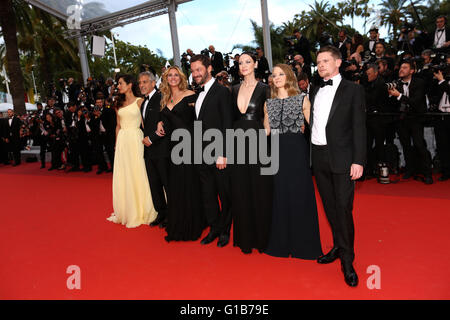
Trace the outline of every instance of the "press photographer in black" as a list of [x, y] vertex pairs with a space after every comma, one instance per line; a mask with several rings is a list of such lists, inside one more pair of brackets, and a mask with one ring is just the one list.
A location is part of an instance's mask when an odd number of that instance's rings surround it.
[[[427, 107], [425, 93], [425, 84], [423, 80], [417, 77], [413, 76], [415, 72], [415, 65], [411, 60], [406, 60], [401, 63], [399, 71], [399, 78], [401, 81], [396, 88], [391, 88], [388, 92], [399, 105], [400, 117], [400, 122], [398, 131], [399, 137], [404, 153], [406, 165], [406, 171], [402, 179], [409, 179], [414, 175], [422, 171], [425, 177], [424, 184], [433, 184], [432, 173], [432, 165], [431, 156], [427, 149], [424, 138], [424, 116], [427, 111]], [[415, 156], [416, 151], [418, 155], [417, 160]], [[411, 145], [411, 138], [414, 143]]]
[[444, 114], [435, 121], [435, 134], [437, 150], [441, 164], [442, 176], [437, 180], [442, 181], [450, 180], [450, 98], [449, 100], [450, 94], [450, 56], [447, 60], [446, 67], [443, 71], [441, 68], [434, 69], [434, 76], [438, 82], [438, 88], [437, 86], [438, 93], [437, 97], [438, 103], [438, 111]]
[[[382, 113], [391, 112], [388, 93], [386, 89], [386, 85], [383, 79], [379, 74], [378, 66], [375, 64], [369, 64], [366, 69], [367, 81], [364, 86], [365, 90], [366, 106], [366, 112], [367, 118], [366, 122], [367, 134], [367, 164], [365, 176], [368, 177], [375, 176], [376, 165], [384, 160], [385, 157], [383, 148], [386, 136], [386, 130], [387, 126], [392, 120], [388, 117], [379, 114]], [[375, 146], [372, 151], [372, 146], [375, 141]]]
[[310, 52], [310, 44], [308, 40], [302, 34], [298, 29], [295, 29], [293, 33], [293, 37], [287, 39], [293, 49], [293, 54], [299, 54], [303, 56], [305, 64], [310, 65], [311, 65], [312, 61], [311, 55]]
[[110, 165], [110, 169], [106, 168], [105, 172], [113, 172], [114, 164], [114, 159], [116, 131], [116, 114], [109, 101], [105, 101], [104, 99], [96, 99], [95, 106], [99, 107], [101, 124], [105, 131], [102, 130], [100, 136], [100, 142], [102, 143], [102, 147], [106, 152]]
[[78, 119], [77, 110], [77, 104], [73, 101], [68, 102], [68, 109], [65, 114], [64, 117], [67, 130], [68, 155], [68, 162], [72, 167], [67, 171], [71, 172], [75, 172], [80, 171], [80, 154], [79, 137], [77, 123]]

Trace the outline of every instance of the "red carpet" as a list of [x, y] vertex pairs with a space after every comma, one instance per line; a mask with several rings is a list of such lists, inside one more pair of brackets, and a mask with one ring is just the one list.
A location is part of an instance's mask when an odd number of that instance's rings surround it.
[[[112, 178], [111, 174], [49, 172], [39, 169], [39, 163], [0, 167], [0, 191], [2, 195], [0, 234], [0, 299], [211, 299], [242, 300], [351, 299], [450, 299], [450, 284], [447, 273], [450, 269], [448, 228], [450, 221], [450, 181], [428, 185], [412, 180], [389, 185], [381, 185], [372, 180], [357, 184], [354, 215], [356, 231], [355, 247], [356, 253], [355, 268], [360, 278], [360, 285], [354, 289], [346, 286], [338, 262], [321, 266], [313, 261], [275, 258], [262, 254], [243, 255], [237, 247], [218, 248], [214, 243], [203, 247], [199, 241], [187, 243], [166, 243], [163, 238], [165, 234], [162, 229], [143, 226], [133, 230], [105, 221], [112, 211]], [[66, 271], [72, 264], [81, 268], [81, 290], [69, 290], [66, 285], [69, 275]], [[331, 247], [331, 234], [321, 204], [319, 214], [323, 250], [327, 252]], [[369, 290], [367, 268], [372, 265], [380, 266], [381, 288]]]

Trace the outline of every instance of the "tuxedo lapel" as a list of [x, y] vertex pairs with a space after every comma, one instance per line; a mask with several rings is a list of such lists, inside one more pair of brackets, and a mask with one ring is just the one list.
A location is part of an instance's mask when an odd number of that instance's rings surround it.
[[328, 123], [333, 116], [339, 104], [342, 99], [343, 95], [345, 91], [345, 87], [347, 86], [346, 80], [344, 79], [342, 79], [337, 90], [336, 91], [332, 104], [330, 111], [330, 112], [327, 123], [328, 125]]
[[217, 81], [214, 81], [213, 85], [211, 87], [208, 91], [206, 95], [200, 108], [199, 117], [198, 115], [198, 120], [201, 120], [203, 116], [205, 108], [206, 108], [209, 102], [212, 98], [214, 95], [214, 94], [218, 88], [218, 84]]

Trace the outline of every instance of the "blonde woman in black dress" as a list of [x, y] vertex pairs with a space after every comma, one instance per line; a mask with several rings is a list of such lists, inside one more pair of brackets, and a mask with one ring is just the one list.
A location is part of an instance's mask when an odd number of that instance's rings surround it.
[[295, 76], [290, 66], [283, 64], [278, 64], [273, 70], [272, 99], [267, 100], [267, 109], [271, 135], [279, 134], [279, 169], [274, 178], [273, 208], [270, 238], [266, 253], [278, 257], [292, 257], [311, 260], [315, 260], [322, 254], [319, 231], [315, 192], [309, 162], [309, 153], [305, 137], [303, 136], [305, 116], [309, 118], [309, 109], [310, 103], [306, 96], [300, 94]]

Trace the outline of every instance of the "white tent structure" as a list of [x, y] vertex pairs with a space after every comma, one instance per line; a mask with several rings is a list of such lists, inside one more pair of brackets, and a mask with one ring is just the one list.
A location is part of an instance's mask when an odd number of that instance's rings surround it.
[[[127, 0], [125, 4], [123, 0], [110, 0], [106, 1], [94, 0], [24, 0], [29, 3], [67, 22], [69, 29], [67, 33], [67, 38], [77, 38], [83, 76], [85, 83], [90, 74], [87, 57], [84, 37], [99, 31], [109, 30], [116, 27], [147, 19], [164, 14], [168, 14], [171, 33], [173, 53], [175, 65], [181, 66], [181, 61], [176, 20], [176, 12], [178, 5], [194, 0]], [[260, 0], [261, 2], [265, 55], [269, 63], [270, 70], [272, 68], [272, 57], [268, 13], [267, 0]], [[129, 7], [130, 3], [134, 6]]]
[[[13, 104], [11, 103], [0, 103], [0, 113], [6, 113], [8, 109], [12, 109], [14, 110]], [[26, 111], [35, 111], [37, 110], [37, 106], [34, 104], [29, 103], [25, 103], [26, 109]]]

